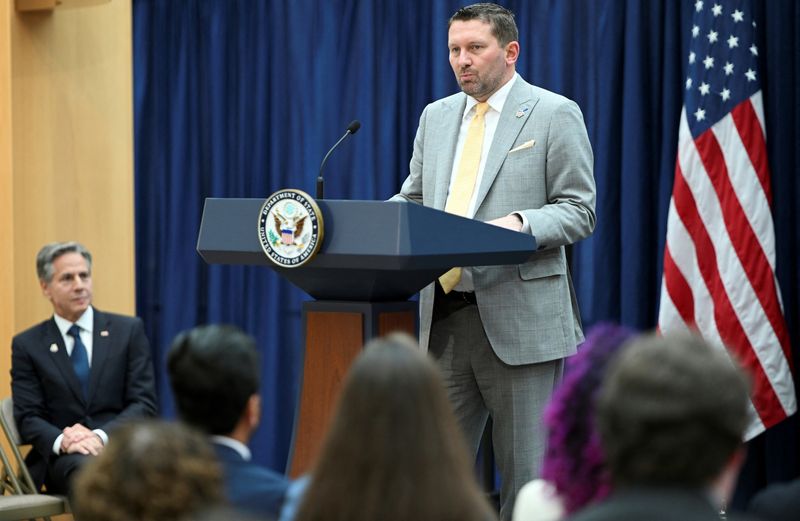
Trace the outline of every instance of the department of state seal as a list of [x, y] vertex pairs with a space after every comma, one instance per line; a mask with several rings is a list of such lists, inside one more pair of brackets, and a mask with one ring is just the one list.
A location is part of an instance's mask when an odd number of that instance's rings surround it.
[[292, 268], [301, 266], [313, 258], [319, 249], [323, 239], [323, 222], [322, 215], [315, 201], [303, 191], [292, 189], [285, 189], [276, 192], [269, 196], [262, 206], [259, 214], [258, 227], [259, 241], [267, 257], [278, 266]]

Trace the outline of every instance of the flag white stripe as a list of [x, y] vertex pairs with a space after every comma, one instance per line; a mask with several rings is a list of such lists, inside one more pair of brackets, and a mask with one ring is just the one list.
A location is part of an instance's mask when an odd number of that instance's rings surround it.
[[755, 113], [758, 119], [760, 128], [762, 129], [762, 136], [764, 137], [764, 141], [766, 141], [766, 136], [764, 130], [766, 128], [765, 123], [763, 104], [763, 98], [762, 91], [758, 90], [750, 99], [752, 105]]
[[695, 314], [694, 318], [697, 329], [703, 337], [710, 340], [719, 339], [718, 331], [714, 319], [715, 304], [708, 290], [704, 279], [697, 262], [697, 255], [692, 238], [679, 217], [673, 201], [671, 201], [669, 212], [670, 217], [677, 216], [674, 220], [670, 219], [667, 237], [668, 246], [673, 255], [674, 262], [678, 270], [692, 290]]
[[775, 255], [774, 228], [769, 203], [731, 114], [728, 114], [711, 128], [720, 146], [734, 191], [757, 238], [774, 273], [775, 267]]

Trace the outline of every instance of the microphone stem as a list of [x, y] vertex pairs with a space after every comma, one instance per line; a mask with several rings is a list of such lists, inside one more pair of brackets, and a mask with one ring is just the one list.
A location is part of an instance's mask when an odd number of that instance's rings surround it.
[[323, 178], [320, 174], [317, 178], [316, 183], [316, 200], [320, 200], [324, 198], [324, 180]]
[[332, 153], [338, 146], [342, 141], [350, 135], [350, 131], [349, 130], [332, 146], [324, 157], [320, 166], [319, 172], [319, 176], [321, 177], [324, 166], [328, 159]]

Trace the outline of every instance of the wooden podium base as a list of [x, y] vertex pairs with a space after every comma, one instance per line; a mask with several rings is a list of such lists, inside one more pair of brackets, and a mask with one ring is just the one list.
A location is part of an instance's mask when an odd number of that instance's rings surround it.
[[366, 343], [373, 338], [385, 335], [394, 331], [402, 331], [416, 335], [417, 301], [387, 302], [311, 301], [303, 304], [303, 318], [305, 353], [299, 404], [296, 415], [293, 440], [289, 464], [289, 476], [296, 477], [311, 470], [336, 404], [343, 381], [351, 364]]

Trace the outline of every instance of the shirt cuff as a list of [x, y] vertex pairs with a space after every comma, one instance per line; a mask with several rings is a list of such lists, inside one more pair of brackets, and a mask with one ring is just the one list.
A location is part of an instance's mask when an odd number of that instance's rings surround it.
[[108, 436], [106, 432], [101, 429], [95, 429], [91, 432], [93, 432], [99, 436], [104, 446], [108, 444]]
[[519, 212], [513, 212], [510, 214], [518, 216], [521, 219], [522, 223], [522, 227], [520, 231], [522, 233], [530, 234], [531, 233], [531, 229], [530, 224], [525, 215]]
[[61, 445], [64, 435], [63, 433], [58, 435], [52, 447], [54, 454], [58, 455], [61, 453], [60, 450]]

